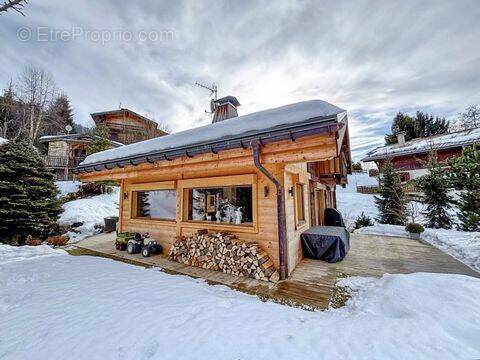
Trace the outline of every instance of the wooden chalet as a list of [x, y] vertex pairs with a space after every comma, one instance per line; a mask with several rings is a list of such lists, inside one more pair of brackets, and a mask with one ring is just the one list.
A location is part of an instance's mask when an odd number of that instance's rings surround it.
[[[93, 141], [93, 136], [86, 134], [63, 134], [59, 135], [48, 135], [40, 137], [40, 142], [47, 145], [47, 153], [44, 157], [44, 160], [48, 168], [55, 172], [57, 180], [68, 180], [72, 178], [72, 170], [77, 166], [85, 159], [87, 147]], [[110, 140], [110, 148], [113, 148], [123, 146], [123, 144]]]
[[258, 244], [269, 256], [282, 279], [288, 276], [303, 257], [299, 234], [312, 226], [323, 223], [324, 208], [335, 207], [335, 187], [346, 183], [351, 164], [347, 115], [346, 111], [324, 101], [312, 100], [223, 120], [201, 127], [90, 155], [75, 169], [81, 181], [116, 180], [121, 187], [119, 231], [149, 232], [151, 236], [163, 245], [167, 254], [178, 236], [190, 236], [201, 230], [233, 233], [240, 241]]
[[123, 108], [116, 110], [92, 113], [91, 116], [96, 125], [105, 124], [109, 130], [109, 138], [114, 141], [120, 142], [124, 144], [129, 144], [150, 139], [161, 136], [167, 135], [167, 133], [159, 129], [156, 122], [128, 109]]

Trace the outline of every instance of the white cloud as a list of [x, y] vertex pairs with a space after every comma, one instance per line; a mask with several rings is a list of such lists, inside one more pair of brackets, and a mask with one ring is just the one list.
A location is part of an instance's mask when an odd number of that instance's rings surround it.
[[[10, 12], [1, 16], [0, 42], [2, 49], [2, 66], [0, 70], [0, 84], [7, 84], [28, 63], [33, 62], [51, 71], [59, 84], [71, 98], [77, 123], [90, 124], [89, 113], [116, 108], [119, 104], [151, 117], [177, 131], [207, 123], [208, 93], [192, 84], [197, 81], [218, 83], [220, 95], [234, 94], [241, 101], [240, 114], [316, 97], [349, 110], [352, 143], [357, 157], [370, 145], [380, 144], [394, 114], [399, 111], [429, 110], [440, 115], [454, 115], [468, 104], [480, 102], [480, 48], [475, 44], [480, 37], [480, 2], [476, 1], [326, 1], [318, 2], [266, 1], [250, 2], [152, 1], [132, 2], [124, 0], [70, 2], [59, 0], [29, 2], [26, 18]], [[54, 30], [80, 27], [86, 30], [129, 31], [136, 35], [140, 31], [171, 31], [174, 38], [168, 41], [109, 41], [104, 44], [85, 39], [71, 41], [21, 42], [16, 37], [17, 30], [24, 26], [34, 29], [39, 26], [47, 26]]]

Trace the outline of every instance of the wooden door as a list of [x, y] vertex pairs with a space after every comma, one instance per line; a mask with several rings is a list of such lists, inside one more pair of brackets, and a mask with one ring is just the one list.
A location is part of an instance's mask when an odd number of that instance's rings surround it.
[[312, 211], [313, 215], [312, 220], [312, 224], [316, 226], [320, 226], [323, 225], [324, 216], [325, 202], [325, 190], [315, 189], [313, 192]]

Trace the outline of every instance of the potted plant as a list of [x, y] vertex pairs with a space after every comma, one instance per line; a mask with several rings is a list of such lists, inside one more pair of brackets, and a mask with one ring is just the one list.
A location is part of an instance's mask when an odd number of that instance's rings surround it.
[[419, 240], [420, 238], [420, 234], [425, 230], [423, 226], [417, 223], [408, 223], [405, 228], [406, 231], [409, 232], [411, 240], [412, 239]]

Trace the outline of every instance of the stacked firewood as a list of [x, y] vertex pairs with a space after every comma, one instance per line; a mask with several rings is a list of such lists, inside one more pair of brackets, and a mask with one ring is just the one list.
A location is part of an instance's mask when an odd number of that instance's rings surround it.
[[260, 280], [276, 282], [280, 278], [275, 268], [273, 262], [269, 257], [267, 253], [260, 248], [258, 244], [254, 243], [248, 243], [237, 241], [234, 235], [227, 233], [200, 233], [192, 236], [178, 238], [172, 246], [169, 254], [169, 258], [180, 263], [212, 270], [219, 271], [229, 274], [253, 278]]

